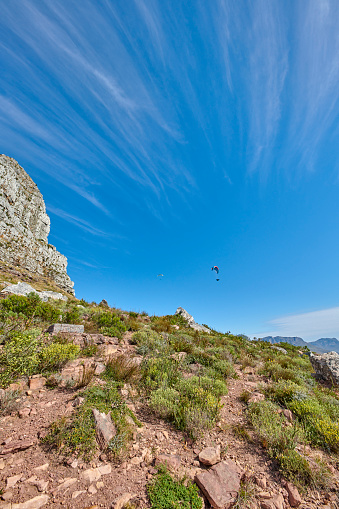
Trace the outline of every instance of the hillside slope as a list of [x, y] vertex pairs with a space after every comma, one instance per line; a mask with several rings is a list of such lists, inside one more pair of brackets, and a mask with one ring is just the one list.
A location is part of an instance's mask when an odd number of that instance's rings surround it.
[[[301, 356], [296, 347], [290, 345], [286, 355], [266, 342], [255, 342], [230, 334], [193, 330], [181, 315], [151, 317], [108, 307], [105, 302], [99, 305], [76, 301], [42, 303], [35, 297], [13, 297], [0, 301], [1, 334], [0, 363], [0, 425], [3, 431], [0, 449], [0, 485], [3, 501], [0, 508], [26, 509], [32, 507], [85, 509], [90, 507], [163, 508], [170, 498], [182, 507], [183, 497], [192, 501], [189, 507], [202, 508], [202, 498], [222, 507], [287, 509], [296, 499], [301, 509], [336, 508], [339, 479], [337, 453], [339, 445], [338, 410], [338, 391], [315, 384], [308, 356]], [[63, 332], [45, 332], [53, 323], [68, 322]], [[166, 463], [171, 475], [158, 471], [160, 463]], [[174, 485], [185, 474], [190, 481]], [[305, 401], [309, 412], [303, 412]]]

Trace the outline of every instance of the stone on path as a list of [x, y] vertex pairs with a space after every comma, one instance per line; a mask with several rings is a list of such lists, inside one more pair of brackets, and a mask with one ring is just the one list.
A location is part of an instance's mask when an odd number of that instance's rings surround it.
[[301, 504], [302, 500], [297, 488], [291, 483], [287, 482], [285, 487], [288, 493], [288, 497], [289, 503], [292, 507], [297, 507]]
[[181, 459], [179, 455], [161, 454], [159, 455], [158, 455], [155, 461], [155, 465], [163, 464], [169, 468], [170, 470], [174, 471], [179, 469], [181, 463]]
[[34, 375], [29, 379], [28, 384], [29, 382], [29, 387], [31, 390], [35, 390], [43, 388], [46, 383], [46, 378], [40, 375]]
[[55, 495], [64, 490], [68, 488], [76, 482], [77, 482], [77, 478], [65, 478], [63, 482], [59, 484], [59, 486], [55, 489], [53, 490], [53, 494]]
[[24, 450], [34, 445], [34, 441], [29, 439], [18, 441], [8, 443], [3, 447], [0, 450], [0, 455], [5, 455], [10, 453], [14, 453], [19, 451]]
[[96, 468], [87, 469], [81, 473], [81, 477], [85, 480], [91, 483], [92, 483], [99, 480], [101, 476], [102, 475], [106, 475], [111, 473], [111, 465], [109, 464], [105, 464], [107, 465], [103, 465]]
[[199, 455], [199, 461], [205, 465], [210, 466], [212, 466], [217, 463], [220, 462], [220, 446], [219, 446], [215, 448], [213, 447], [208, 447], [202, 450]]
[[225, 460], [215, 465], [208, 470], [203, 471], [195, 476], [195, 481], [214, 509], [227, 509], [231, 507], [235, 501], [240, 488], [240, 482], [242, 475], [242, 471], [234, 461], [230, 460]]
[[43, 506], [47, 504], [49, 499], [48, 495], [44, 494], [45, 495], [40, 495], [33, 498], [25, 502], [21, 503], [0, 503], [0, 509], [39, 509]]
[[130, 493], [124, 493], [111, 505], [112, 509], [123, 509], [124, 506], [132, 499], [136, 497], [136, 494]]
[[23, 474], [19, 474], [7, 478], [6, 483], [6, 489], [9, 489], [15, 486], [17, 482], [21, 479], [22, 475]]
[[279, 494], [267, 500], [262, 501], [261, 504], [261, 508], [264, 509], [284, 509], [285, 507], [283, 495]]

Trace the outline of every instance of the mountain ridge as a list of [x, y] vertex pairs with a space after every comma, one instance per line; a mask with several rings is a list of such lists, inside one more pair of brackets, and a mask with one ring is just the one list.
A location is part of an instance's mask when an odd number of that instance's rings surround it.
[[339, 353], [339, 340], [336, 338], [319, 338], [317, 341], [307, 342], [300, 337], [266, 336], [268, 337], [261, 338], [261, 340], [274, 344], [283, 342], [291, 344], [295, 346], [308, 347], [312, 351], [316, 353], [324, 353], [332, 351]]

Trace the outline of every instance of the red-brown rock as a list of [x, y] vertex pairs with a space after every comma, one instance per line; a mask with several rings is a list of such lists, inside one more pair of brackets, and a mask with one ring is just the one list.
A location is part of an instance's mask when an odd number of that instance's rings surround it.
[[14, 453], [19, 451], [24, 450], [34, 445], [34, 441], [32, 440], [27, 439], [25, 440], [11, 442], [6, 445], [0, 449], [0, 455], [5, 455], [10, 453]]
[[287, 482], [285, 487], [288, 493], [288, 497], [289, 503], [292, 507], [297, 507], [301, 504], [302, 500], [300, 495], [296, 487], [291, 483]]
[[261, 504], [261, 508], [264, 509], [284, 509], [285, 505], [283, 496], [280, 494], [277, 495], [267, 500], [262, 501]]
[[179, 455], [160, 454], [156, 459], [155, 461], [155, 465], [163, 464], [167, 466], [170, 470], [174, 471], [179, 469], [181, 463], [181, 459]]
[[242, 475], [242, 471], [234, 461], [230, 460], [225, 460], [215, 465], [208, 470], [201, 472], [195, 476], [195, 481], [214, 509], [227, 509], [231, 507], [235, 501], [240, 488], [240, 482]]

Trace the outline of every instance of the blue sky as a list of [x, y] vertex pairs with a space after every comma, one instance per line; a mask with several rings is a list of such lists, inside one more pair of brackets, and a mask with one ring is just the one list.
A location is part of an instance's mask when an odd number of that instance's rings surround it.
[[[338, 116], [339, 48], [339, 3], [335, 0], [212, 0], [66, 0], [1, 0], [0, 39], [0, 108], [1, 152], [18, 160], [42, 191], [51, 220], [50, 242], [69, 259], [69, 274], [75, 282], [76, 295], [91, 301], [106, 298], [112, 306], [158, 314], [172, 314], [179, 305], [187, 309], [197, 320], [221, 330], [258, 336], [270, 334], [298, 335], [307, 340], [339, 335], [338, 202], [339, 180]], [[216, 282], [210, 266], [220, 266], [220, 282]]]

